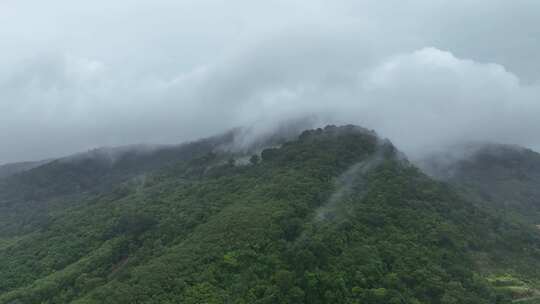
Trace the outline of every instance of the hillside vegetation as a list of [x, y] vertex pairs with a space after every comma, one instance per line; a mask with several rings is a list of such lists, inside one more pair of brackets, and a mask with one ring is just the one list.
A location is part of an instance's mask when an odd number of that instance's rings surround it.
[[[540, 278], [540, 236], [534, 226], [501, 215], [445, 183], [433, 180], [408, 162], [392, 144], [361, 128], [353, 126], [330, 127], [306, 131], [296, 139], [252, 156], [249, 162], [242, 161], [246, 156], [217, 149], [223, 141], [204, 141], [185, 145], [166, 154], [146, 154], [129, 162], [98, 163], [94, 158], [69, 162], [56, 161], [5, 179], [0, 185], [0, 303], [311, 303], [507, 303], [534, 295]], [[515, 279], [509, 289], [502, 286], [508, 277]]]

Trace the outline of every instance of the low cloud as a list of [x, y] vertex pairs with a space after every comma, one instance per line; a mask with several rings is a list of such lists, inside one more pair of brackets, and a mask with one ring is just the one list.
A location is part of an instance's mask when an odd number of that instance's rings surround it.
[[[505, 1], [495, 1], [489, 8], [473, 1], [419, 1], [409, 6], [398, 3], [391, 9], [399, 16], [390, 16], [386, 5], [373, 1], [345, 2], [333, 5], [322, 2], [294, 1], [290, 4], [279, 1], [266, 4], [264, 10], [245, 3], [222, 7], [217, 2], [206, 0], [198, 4], [161, 0], [152, 5], [125, 0], [125, 6], [107, 5], [102, 1], [79, 9], [62, 0], [41, 8], [44, 14], [27, 11], [30, 1], [6, 1], [1, 14], [14, 30], [0, 29], [1, 47], [6, 50], [0, 64], [0, 163], [54, 157], [99, 147], [140, 143], [174, 143], [219, 133], [238, 126], [251, 127], [245, 140], [254, 140], [260, 134], [268, 134], [287, 121], [307, 120], [316, 125], [328, 123], [353, 123], [375, 130], [382, 136], [387, 137], [413, 159], [444, 146], [471, 141], [489, 141], [517, 144], [536, 149], [540, 148], [540, 101], [539, 75], [531, 67], [540, 65], [540, 44], [529, 40], [539, 26], [530, 13], [537, 4], [516, 4], [513, 8], [529, 26], [519, 29], [513, 20], [507, 20]], [[507, 40], [502, 42], [492, 31], [506, 24]], [[468, 25], [483, 23], [488, 29], [472, 27], [470, 31], [458, 26], [457, 19]], [[104, 18], [94, 29], [90, 20], [99, 15]], [[480, 45], [477, 40], [482, 34], [494, 38]], [[24, 34], [39, 24], [36, 37]], [[4, 43], [8, 39], [20, 42], [21, 48]], [[281, 22], [272, 17], [282, 13]], [[63, 13], [65, 18], [50, 18]]]

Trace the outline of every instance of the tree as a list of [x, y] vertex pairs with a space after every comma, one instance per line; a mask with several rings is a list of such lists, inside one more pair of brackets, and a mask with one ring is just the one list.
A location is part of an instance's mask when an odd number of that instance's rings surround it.
[[258, 164], [260, 160], [260, 157], [257, 155], [255, 154], [251, 156], [250, 161], [251, 164], [254, 165]]

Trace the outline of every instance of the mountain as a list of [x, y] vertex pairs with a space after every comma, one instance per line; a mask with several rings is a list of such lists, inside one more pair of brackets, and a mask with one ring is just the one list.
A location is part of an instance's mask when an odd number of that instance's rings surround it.
[[27, 171], [40, 166], [47, 163], [49, 161], [47, 160], [43, 160], [45, 161], [27, 162], [11, 163], [3, 165], [0, 165], [0, 179], [8, 177], [22, 172]]
[[266, 150], [259, 141], [256, 149], [232, 149], [239, 133], [142, 154], [130, 152], [105, 162], [103, 157], [78, 157], [60, 160], [2, 180], [0, 207], [0, 303], [340, 303], [510, 303], [513, 299], [534, 300], [540, 280], [540, 235], [535, 227], [509, 217], [501, 216], [487, 203], [479, 204], [476, 197], [450, 183], [433, 179], [411, 164], [389, 141], [381, 139], [372, 131], [351, 125], [308, 130], [285, 142], [268, 142]]
[[48, 216], [52, 211], [70, 207], [82, 201], [87, 197], [104, 193], [112, 192], [121, 195], [124, 188], [121, 184], [131, 181], [144, 180], [145, 176], [158, 170], [208, 154], [224, 145], [229, 145], [233, 138], [234, 132], [228, 132], [222, 135], [179, 145], [163, 146], [153, 146], [139, 145], [111, 148], [102, 148], [51, 161], [41, 166], [12, 175], [8, 178], [0, 179], [0, 236], [13, 235], [31, 231], [46, 224], [48, 220]]
[[496, 144], [469, 144], [454, 149], [455, 153], [440, 153], [433, 155], [422, 162], [420, 166], [427, 172], [434, 177], [459, 187], [462, 191], [467, 193], [478, 202], [494, 207], [499, 211], [520, 217], [534, 224], [540, 224], [540, 154], [531, 150], [519, 146]]

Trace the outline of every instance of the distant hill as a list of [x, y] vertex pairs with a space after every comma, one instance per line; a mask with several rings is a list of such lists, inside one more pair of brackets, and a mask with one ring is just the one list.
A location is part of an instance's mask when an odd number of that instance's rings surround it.
[[[213, 138], [173, 147], [114, 149], [99, 150], [56, 161], [4, 179], [0, 186], [0, 303], [311, 303], [509, 303], [513, 300], [535, 298], [540, 281], [540, 232], [532, 225], [497, 212], [497, 206], [474, 189], [433, 179], [411, 164], [392, 143], [361, 127], [349, 125], [306, 130], [295, 135], [269, 135], [248, 147], [235, 145], [242, 133], [235, 131]], [[465, 181], [488, 170], [514, 178], [519, 172], [508, 173], [506, 163], [524, 170], [533, 166], [515, 164], [537, 156], [526, 152], [524, 158], [480, 156], [480, 163], [461, 177], [460, 170], [451, 177]]]
[[25, 162], [11, 163], [3, 165], [0, 165], [0, 179], [8, 177], [22, 172], [27, 171], [40, 166], [50, 161], [51, 160], [45, 160], [43, 161], [29, 162]]
[[119, 185], [130, 180], [142, 177], [158, 170], [208, 154], [222, 146], [230, 143], [233, 139], [233, 132], [229, 132], [222, 135], [179, 145], [163, 146], [155, 146], [137, 145], [113, 148], [102, 148], [50, 161], [38, 167], [31, 168], [12, 175], [0, 180], [0, 234], [15, 234], [42, 226], [47, 220], [49, 212], [76, 205], [84, 197], [114, 190], [121, 192]]
[[472, 195], [476, 196], [478, 201], [486, 203], [496, 208], [500, 211], [517, 214], [534, 223], [540, 224], [540, 154], [529, 149], [517, 146], [494, 144], [471, 144], [464, 147], [456, 147], [455, 152], [448, 151], [444, 153], [435, 155], [424, 161], [422, 167], [433, 176], [440, 179], [458, 186]]

